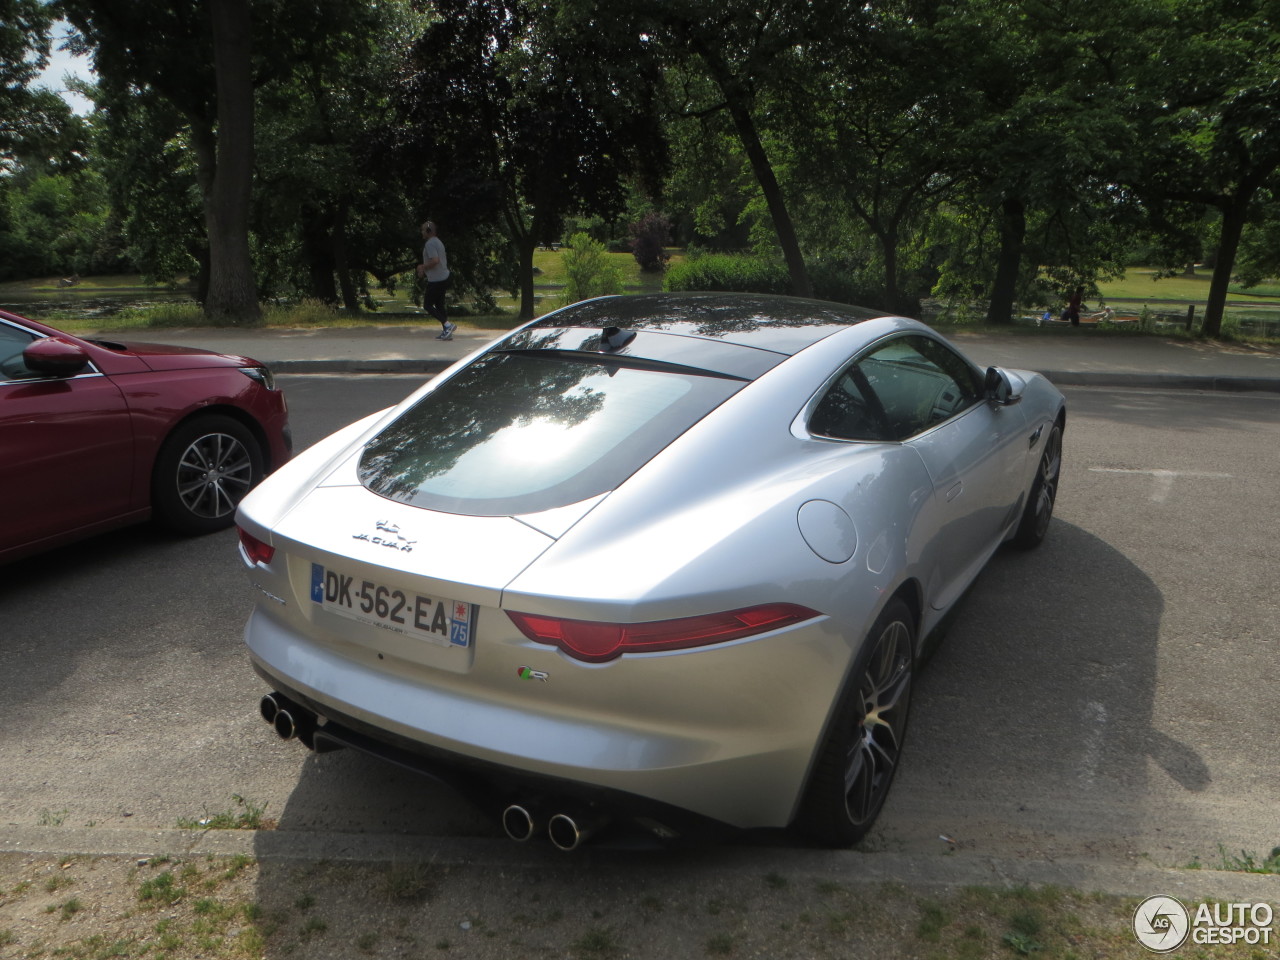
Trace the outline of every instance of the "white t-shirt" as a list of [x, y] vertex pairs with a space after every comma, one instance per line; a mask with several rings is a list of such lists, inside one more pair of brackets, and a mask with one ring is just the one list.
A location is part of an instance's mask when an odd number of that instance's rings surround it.
[[425, 276], [429, 282], [436, 282], [448, 279], [450, 275], [445, 248], [441, 240], [437, 236], [432, 236], [425, 242], [423, 250], [423, 262], [427, 264], [433, 257], [439, 260], [434, 266], [427, 269]]

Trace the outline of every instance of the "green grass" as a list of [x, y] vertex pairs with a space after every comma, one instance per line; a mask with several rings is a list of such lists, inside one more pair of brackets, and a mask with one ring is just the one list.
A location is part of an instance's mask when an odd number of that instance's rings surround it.
[[233, 794], [232, 799], [237, 807], [211, 813], [206, 807], [205, 814], [202, 818], [178, 818], [177, 828], [191, 830], [242, 829], [254, 830], [269, 828], [273, 824], [264, 817], [267, 802], [259, 804], [238, 794]]
[[[1133, 937], [1132, 916], [1140, 898], [1047, 887], [968, 887], [915, 891], [901, 884], [869, 884], [820, 878], [783, 884], [716, 872], [709, 890], [705, 868], [694, 877], [629, 875], [598, 865], [499, 872], [485, 866], [427, 865], [440, 890], [429, 908], [416, 897], [397, 897], [386, 880], [392, 868], [377, 864], [277, 863], [209, 856], [168, 859], [165, 871], [136, 868], [131, 858], [84, 859], [71, 864], [77, 888], [95, 893], [52, 902], [40, 890], [53, 861], [0, 860], [0, 880], [12, 899], [0, 898], [7, 914], [0, 935], [4, 956], [98, 960], [109, 957], [161, 960], [290, 958], [314, 956], [510, 956], [608, 960], [625, 956], [783, 957], [910, 956], [928, 960], [1084, 960], [1091, 957], [1136, 958], [1149, 956]], [[1264, 960], [1271, 952], [1220, 945], [1185, 949], [1198, 960]], [[100, 901], [112, 882], [131, 909], [106, 911]], [[1258, 856], [1220, 852], [1224, 862], [1242, 870], [1261, 866]], [[646, 904], [660, 894], [673, 906], [660, 914]]]
[[[1182, 317], [1188, 304], [1197, 304], [1197, 320], [1201, 319], [1211, 277], [1205, 270], [1192, 277], [1156, 278], [1153, 267], [1133, 267], [1120, 279], [1100, 284], [1100, 298], [1114, 305], [1120, 314], [1137, 314], [1146, 303], [1153, 314]], [[393, 299], [380, 292], [375, 295], [382, 305], [378, 311], [353, 313], [312, 301], [264, 305], [262, 324], [271, 328], [303, 328], [416, 325], [435, 322], [409, 301], [409, 290], [403, 287]], [[72, 332], [127, 336], [130, 332], [207, 326], [202, 309], [192, 301], [173, 300], [124, 309], [112, 316], [96, 316], [75, 308], [44, 315], [53, 323]], [[139, 276], [85, 278], [78, 286], [58, 291], [56, 277], [0, 285], [0, 296], [47, 301], [53, 291], [90, 301], [96, 296], [125, 297], [136, 292], [138, 298], [172, 293], [142, 286]], [[1246, 307], [1228, 307], [1222, 338], [1267, 345], [1276, 341], [1261, 336], [1264, 328], [1249, 321], [1280, 319], [1280, 284], [1279, 280], [1246, 290], [1232, 286], [1231, 299], [1249, 301]], [[566, 278], [563, 249], [535, 251], [535, 313], [540, 315], [555, 308]], [[498, 313], [478, 313], [472, 305], [455, 308], [451, 317], [465, 329], [510, 330], [519, 324], [519, 300], [503, 291], [495, 291]], [[655, 292], [662, 288], [663, 274], [643, 273], [629, 252], [605, 254], [622, 273], [626, 293]], [[1055, 335], [1058, 329], [1039, 330], [1026, 325], [990, 326], [971, 322], [930, 321], [944, 331], [994, 335]], [[1154, 332], [1164, 336], [1182, 336], [1179, 328], [1151, 324], [1144, 330], [1137, 324], [1125, 324], [1110, 330], [1094, 328], [1096, 334], [1128, 336]], [[683, 260], [681, 251], [670, 249], [673, 264]], [[1096, 297], [1086, 305], [1096, 306]]]
[[1219, 844], [1220, 869], [1225, 871], [1264, 874], [1280, 874], [1280, 846], [1274, 847], [1266, 858], [1256, 857], [1252, 854], [1242, 849], [1239, 856], [1229, 853], [1223, 844]]
[[[1208, 296], [1211, 279], [1211, 271], [1201, 270], [1191, 277], [1180, 276], [1157, 278], [1154, 267], [1130, 267], [1122, 278], [1099, 284], [1100, 295], [1105, 300], [1204, 302]], [[1252, 288], [1244, 288], [1234, 283], [1229, 286], [1229, 298], [1255, 300], [1280, 298], [1280, 282], [1268, 282]]]

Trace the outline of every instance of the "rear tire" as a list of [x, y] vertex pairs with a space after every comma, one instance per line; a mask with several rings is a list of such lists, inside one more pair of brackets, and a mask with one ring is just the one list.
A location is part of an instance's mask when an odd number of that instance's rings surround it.
[[866, 836], [883, 806], [899, 764], [908, 718], [914, 667], [915, 624], [909, 608], [900, 600], [894, 600], [884, 609], [870, 631], [839, 700], [819, 751], [801, 810], [798, 828], [817, 843], [832, 847], [848, 847]]
[[1062, 428], [1055, 422], [1048, 436], [1019, 526], [1012, 539], [1013, 544], [1023, 549], [1031, 549], [1040, 545], [1046, 537], [1052, 516], [1059, 486], [1062, 460]]
[[184, 423], [165, 441], [157, 457], [152, 478], [152, 499], [154, 515], [163, 525], [180, 534], [193, 535], [209, 533], [226, 528], [233, 523], [238, 502], [262, 479], [264, 459], [258, 443], [249, 429], [233, 418], [209, 414]]

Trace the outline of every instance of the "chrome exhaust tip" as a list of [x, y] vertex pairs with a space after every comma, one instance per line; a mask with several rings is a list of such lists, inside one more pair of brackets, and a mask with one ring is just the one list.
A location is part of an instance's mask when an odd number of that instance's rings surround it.
[[525, 842], [531, 839], [538, 830], [537, 821], [533, 813], [529, 808], [516, 804], [511, 804], [504, 809], [501, 819], [503, 828], [509, 838], [517, 842]]
[[272, 692], [262, 697], [260, 701], [260, 713], [264, 721], [270, 725], [274, 724], [277, 714], [285, 707], [286, 701], [278, 693]]
[[271, 722], [276, 734], [283, 740], [291, 740], [298, 732], [297, 722], [289, 709], [282, 708], [277, 710]]
[[568, 852], [575, 849], [606, 825], [608, 819], [600, 818], [586, 820], [563, 813], [552, 816], [548, 822], [548, 836], [554, 846], [563, 851]]

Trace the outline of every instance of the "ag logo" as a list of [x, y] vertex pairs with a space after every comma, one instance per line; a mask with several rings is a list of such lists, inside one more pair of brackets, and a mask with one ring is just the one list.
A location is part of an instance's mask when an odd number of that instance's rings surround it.
[[1190, 920], [1187, 910], [1177, 899], [1165, 895], [1146, 898], [1136, 909], [1133, 919], [1133, 930], [1139, 942], [1148, 949], [1157, 953], [1167, 953], [1176, 949], [1183, 944], [1188, 935]]

